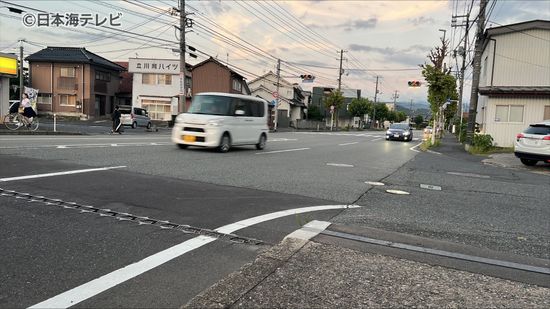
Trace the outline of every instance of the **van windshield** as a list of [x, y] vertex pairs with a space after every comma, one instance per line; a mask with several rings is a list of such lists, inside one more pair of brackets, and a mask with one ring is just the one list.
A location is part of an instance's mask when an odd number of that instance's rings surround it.
[[187, 113], [196, 114], [221, 115], [225, 116], [230, 115], [231, 107], [233, 99], [234, 98], [222, 96], [206, 95], [198, 95], [193, 98], [191, 105]]

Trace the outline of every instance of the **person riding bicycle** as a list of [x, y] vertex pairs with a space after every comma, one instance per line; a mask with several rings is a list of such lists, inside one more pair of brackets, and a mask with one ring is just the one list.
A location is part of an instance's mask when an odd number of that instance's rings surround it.
[[32, 106], [27, 94], [25, 92], [23, 95], [23, 99], [21, 102], [20, 108], [23, 108], [23, 112], [21, 114], [27, 118], [29, 122], [29, 125], [32, 123], [33, 119], [33, 118], [37, 116]]

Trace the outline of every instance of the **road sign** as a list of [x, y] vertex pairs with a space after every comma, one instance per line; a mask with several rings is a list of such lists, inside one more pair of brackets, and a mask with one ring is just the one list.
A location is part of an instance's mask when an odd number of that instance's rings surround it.
[[272, 94], [274, 98], [278, 98], [279, 95], [278, 92], [274, 91], [273, 93], [272, 91]]

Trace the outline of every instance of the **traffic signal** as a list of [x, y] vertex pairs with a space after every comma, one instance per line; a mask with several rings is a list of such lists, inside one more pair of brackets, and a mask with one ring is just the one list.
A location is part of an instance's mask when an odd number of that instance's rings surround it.
[[315, 78], [315, 76], [308, 74], [304, 74], [300, 75], [300, 77], [301, 78], [303, 82], [313, 82], [313, 81]]
[[419, 81], [408, 81], [408, 86], [411, 87], [419, 87], [421, 86], [421, 82]]

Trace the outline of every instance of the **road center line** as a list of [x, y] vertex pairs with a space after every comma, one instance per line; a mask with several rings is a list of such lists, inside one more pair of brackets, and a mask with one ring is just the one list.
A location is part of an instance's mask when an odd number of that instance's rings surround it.
[[[218, 238], [208, 237], [210, 236], [198, 236], [145, 258], [137, 262], [117, 270], [60, 294], [42, 302], [34, 305], [28, 308], [68, 308], [135, 277], [163, 264], [184, 254], [214, 241]], [[323, 205], [284, 210], [239, 221], [235, 223], [226, 225], [215, 230], [221, 233], [230, 233], [259, 223], [291, 215], [309, 212], [326, 210], [356, 208], [361, 207], [356, 205]]]
[[260, 155], [263, 154], [269, 154], [276, 153], [291, 152], [296, 151], [307, 150], [311, 148], [298, 148], [296, 149], [292, 149], [280, 150], [264, 152], [255, 153]]
[[33, 179], [38, 178], [58, 176], [75, 174], [82, 173], [100, 171], [104, 171], [108, 170], [121, 168], [125, 168], [127, 166], [114, 166], [112, 167], [95, 168], [87, 169], [75, 170], [69, 171], [59, 172], [40, 174], [31, 175], [14, 177], [2, 178], [0, 178], [0, 182], [4, 182], [20, 180]]
[[358, 144], [358, 142], [349, 142], [351, 143], [347, 143], [339, 144], [339, 146], [344, 146], [349, 145]]

